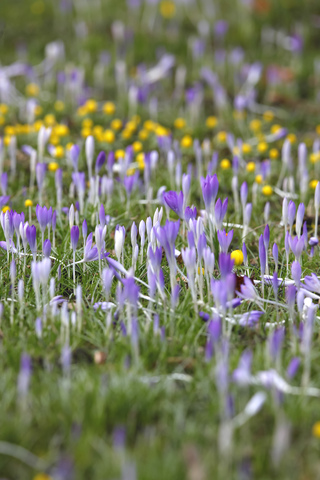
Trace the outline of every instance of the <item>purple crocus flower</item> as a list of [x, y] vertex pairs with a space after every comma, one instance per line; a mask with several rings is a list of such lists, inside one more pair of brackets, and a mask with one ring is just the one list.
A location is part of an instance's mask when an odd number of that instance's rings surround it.
[[139, 177], [139, 172], [135, 172], [134, 174], [130, 176], [126, 176], [123, 181], [123, 183], [127, 193], [127, 195], [129, 198], [136, 184]]
[[175, 253], [175, 243], [179, 230], [180, 225], [180, 221], [174, 222], [167, 220], [163, 227], [159, 227], [156, 231], [156, 236], [161, 246], [164, 248], [166, 255], [170, 268], [175, 271], [176, 265], [175, 256], [174, 251]]
[[108, 299], [111, 288], [113, 277], [114, 279], [114, 270], [111, 268], [104, 268], [102, 272], [102, 281], [105, 294], [106, 298]]
[[5, 171], [1, 176], [1, 180], [0, 182], [2, 193], [5, 197], [6, 196], [8, 180], [8, 175]]
[[228, 205], [228, 198], [227, 198], [222, 202], [220, 198], [216, 201], [215, 208], [215, 221], [217, 230], [221, 230], [224, 218], [225, 217]]
[[296, 208], [295, 204], [291, 199], [288, 206], [287, 216], [290, 229], [290, 234], [292, 234], [292, 228], [294, 221], [296, 212]]
[[217, 235], [220, 247], [222, 252], [227, 253], [228, 250], [230, 245], [233, 238], [233, 230], [232, 230], [227, 233], [226, 232], [225, 230], [222, 231], [218, 230]]
[[192, 207], [187, 206], [184, 213], [184, 217], [187, 224], [189, 224], [189, 220], [192, 219], [196, 219], [197, 217], [197, 211], [196, 207], [192, 206]]
[[46, 257], [50, 257], [51, 251], [51, 243], [49, 239], [46, 239], [43, 244], [43, 255]]
[[71, 146], [70, 151], [70, 157], [73, 167], [76, 173], [78, 170], [78, 163], [80, 152], [80, 147], [77, 145], [75, 144]]
[[292, 312], [294, 308], [295, 304], [296, 291], [296, 287], [293, 285], [289, 285], [286, 289], [286, 301], [288, 305], [290, 311]]
[[20, 368], [17, 385], [18, 394], [22, 397], [24, 397], [28, 392], [29, 386], [32, 370], [31, 359], [29, 355], [24, 353], [21, 356], [20, 364]]
[[274, 361], [278, 356], [280, 354], [282, 345], [284, 340], [285, 333], [285, 329], [284, 327], [280, 327], [273, 332], [270, 338], [270, 342], [269, 347], [271, 356]]
[[265, 248], [263, 235], [261, 235], [259, 239], [259, 258], [260, 262], [261, 274], [262, 278], [264, 277], [266, 268], [266, 252]]
[[240, 189], [240, 197], [243, 210], [244, 209], [246, 205], [247, 201], [248, 193], [248, 187], [247, 182], [243, 182]]
[[298, 261], [294, 261], [291, 268], [292, 277], [298, 289], [300, 287], [300, 283], [301, 275], [302, 271], [300, 263]]
[[164, 193], [163, 198], [165, 202], [171, 210], [173, 210], [182, 220], [184, 217], [184, 209], [183, 211], [184, 203], [184, 196], [182, 191], [178, 194], [174, 191], [169, 191]]
[[258, 299], [258, 295], [253, 283], [252, 282], [249, 278], [245, 276], [244, 279], [244, 284], [242, 284], [240, 288], [241, 292], [242, 293], [237, 292], [239, 296], [245, 299], [251, 300], [255, 301], [257, 297]]
[[96, 246], [92, 247], [93, 237], [93, 232], [91, 232], [88, 236], [86, 240], [86, 242], [84, 250], [84, 261], [87, 262], [98, 260], [99, 256], [98, 250]]
[[82, 225], [82, 233], [84, 241], [86, 240], [87, 234], [87, 222], [84, 218]]
[[222, 252], [219, 255], [219, 267], [222, 279], [226, 278], [232, 271], [234, 265], [234, 261], [229, 254]]
[[36, 227], [33, 225], [27, 227], [26, 232], [27, 240], [29, 244], [31, 252], [35, 255], [36, 251], [37, 251], [36, 236]]
[[241, 386], [244, 386], [250, 383], [251, 377], [251, 368], [253, 355], [251, 350], [245, 350], [241, 356], [237, 367], [233, 372], [232, 377], [233, 381], [237, 384]]
[[305, 244], [304, 237], [300, 237], [296, 236], [292, 238], [289, 234], [288, 239], [289, 245], [297, 260], [299, 261], [303, 251], [305, 247]]
[[96, 175], [97, 175], [105, 162], [106, 158], [106, 156], [105, 152], [102, 151], [98, 154], [95, 167], [95, 171]]
[[201, 183], [202, 193], [205, 205], [206, 211], [210, 211], [215, 201], [218, 192], [219, 186], [219, 184], [218, 179], [216, 174], [212, 175], [214, 176], [206, 175], [208, 176], [204, 179], [202, 176], [200, 181]]
[[306, 276], [304, 279], [305, 287], [306, 289], [316, 293], [320, 294], [320, 281], [315, 273], [312, 273], [311, 276]]
[[79, 227], [76, 225], [74, 225], [71, 229], [70, 233], [71, 241], [71, 246], [74, 252], [77, 249], [77, 245], [79, 240]]
[[42, 233], [44, 232], [47, 226], [49, 218], [49, 212], [46, 206], [42, 207], [38, 204], [37, 203], [36, 210], [36, 214]]
[[290, 380], [293, 379], [297, 372], [299, 368], [301, 361], [299, 357], [293, 357], [290, 362], [288, 366], [286, 374], [287, 374], [287, 376]]
[[278, 247], [276, 243], [273, 244], [272, 252], [275, 264], [275, 268], [277, 271], [278, 267]]
[[44, 163], [37, 163], [36, 168], [36, 176], [38, 188], [41, 192], [42, 190], [44, 181], [47, 165]]
[[245, 312], [238, 321], [239, 326], [244, 326], [252, 328], [253, 327], [259, 322], [260, 318], [263, 314], [263, 312], [261, 311], [253, 310], [249, 312]]

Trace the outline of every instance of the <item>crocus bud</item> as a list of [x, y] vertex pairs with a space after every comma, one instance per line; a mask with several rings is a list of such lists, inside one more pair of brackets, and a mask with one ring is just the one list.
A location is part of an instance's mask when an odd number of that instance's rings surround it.
[[78, 169], [78, 162], [80, 151], [80, 150], [79, 146], [75, 144], [76, 145], [72, 145], [70, 149], [70, 157], [72, 164], [73, 168], [77, 173]]
[[106, 158], [106, 156], [105, 152], [102, 151], [98, 154], [95, 167], [95, 171], [96, 175], [97, 175], [105, 162]]
[[51, 243], [49, 239], [46, 239], [43, 244], [43, 255], [46, 257], [50, 257], [51, 251]]
[[74, 252], [77, 248], [77, 246], [79, 238], [79, 227], [75, 225], [75, 226], [72, 227], [70, 232], [71, 242], [71, 246]]

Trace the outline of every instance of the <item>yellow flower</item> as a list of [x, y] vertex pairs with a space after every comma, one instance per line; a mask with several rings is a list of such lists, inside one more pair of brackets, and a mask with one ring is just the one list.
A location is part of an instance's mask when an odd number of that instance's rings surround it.
[[131, 135], [132, 137], [132, 132], [130, 130], [124, 129], [121, 134], [122, 138], [127, 139], [125, 140], [130, 139]]
[[68, 126], [63, 124], [60, 124], [55, 127], [55, 133], [60, 136], [67, 136], [69, 134], [69, 130]]
[[214, 116], [209, 116], [206, 120], [206, 127], [210, 129], [211, 129], [215, 128], [218, 122], [217, 123], [217, 118]]
[[98, 135], [103, 133], [103, 127], [100, 125], [95, 125], [92, 130], [93, 134], [94, 135]]
[[103, 106], [103, 112], [108, 115], [113, 115], [115, 112], [115, 104], [112, 102], [106, 102]]
[[26, 208], [27, 207], [32, 207], [33, 205], [33, 201], [30, 199], [26, 199], [24, 204]]
[[252, 149], [251, 145], [247, 143], [243, 143], [242, 146], [242, 152], [245, 154], [250, 154], [252, 150]]
[[148, 138], [149, 134], [147, 130], [144, 129], [140, 130], [140, 131], [138, 135], [140, 140], [146, 140]]
[[82, 128], [81, 132], [81, 136], [84, 138], [87, 138], [92, 133], [91, 128], [85, 127], [86, 128]]
[[132, 144], [133, 150], [136, 154], [137, 153], [141, 151], [142, 151], [143, 147], [142, 143], [138, 141], [136, 141]]
[[45, 114], [44, 121], [46, 126], [48, 127], [53, 126], [56, 122], [55, 116], [52, 114], [47, 114], [46, 116]]
[[141, 120], [140, 116], [136, 114], [135, 116], [134, 114], [131, 120], [133, 122], [137, 125], [139, 124]]
[[279, 153], [278, 149], [274, 148], [272, 148], [269, 152], [270, 159], [277, 159], [279, 157]]
[[113, 143], [115, 139], [115, 135], [113, 131], [111, 130], [105, 130], [104, 135], [103, 134], [104, 141], [106, 141], [108, 143]]
[[151, 120], [146, 120], [143, 125], [144, 129], [148, 131], [153, 131], [155, 127], [155, 123]]
[[143, 152], [141, 152], [137, 155], [136, 160], [137, 162], [140, 170], [143, 170], [145, 168], [145, 164], [144, 160], [145, 156]]
[[5, 117], [1, 115], [0, 116], [0, 125], [4, 125], [5, 121]]
[[59, 168], [59, 164], [56, 162], [50, 162], [48, 165], [48, 170], [52, 172], [54, 172]]
[[230, 160], [226, 159], [223, 159], [220, 164], [221, 168], [224, 170], [226, 170], [230, 168], [231, 167], [231, 163]]
[[297, 140], [297, 138], [295, 134], [291, 133], [289, 134], [288, 134], [286, 138], [291, 142], [289, 143], [295, 143]]
[[173, 17], [175, 15], [176, 11], [176, 7], [174, 2], [170, 0], [162, 0], [160, 4], [160, 12], [163, 17], [169, 19]]
[[125, 151], [121, 149], [119, 149], [115, 151], [115, 159], [124, 158], [125, 156]]
[[73, 143], [72, 142], [68, 142], [66, 145], [66, 149], [69, 151], [73, 145]]
[[281, 125], [277, 124], [276, 124], [272, 125], [272, 126], [270, 130], [272, 134], [276, 134], [278, 132], [282, 129]]
[[236, 266], [240, 266], [243, 262], [244, 258], [243, 252], [240, 250], [233, 250], [231, 254], [231, 259], [235, 260], [234, 261], [234, 265]]
[[111, 127], [112, 129], [117, 131], [121, 129], [122, 127], [122, 121], [119, 119], [114, 119], [111, 123]]
[[135, 171], [135, 169], [133, 168], [128, 168], [126, 172], [127, 176], [131, 176], [134, 175]]
[[84, 105], [80, 106], [77, 110], [77, 115], [81, 116], [85, 116], [88, 112], [87, 113], [87, 108]]
[[52, 480], [52, 477], [44, 473], [40, 473], [36, 475], [33, 478], [33, 480]]
[[319, 181], [315, 179], [313, 180], [311, 180], [309, 184], [309, 185], [311, 189], [315, 190], [315, 188], [316, 188]]
[[90, 118], [86, 118], [82, 120], [81, 124], [83, 128], [92, 128], [93, 124], [93, 120]]
[[8, 211], [12, 210], [11, 209], [9, 206], [5, 206], [2, 208], [2, 212], [5, 213]]
[[265, 111], [263, 115], [263, 119], [268, 122], [271, 122], [274, 118], [274, 113], [272, 111], [268, 110], [266, 111]]
[[87, 111], [87, 112], [92, 113], [96, 112], [98, 108], [97, 102], [93, 99], [88, 99], [85, 103], [85, 107]]
[[183, 148], [190, 148], [192, 146], [193, 142], [192, 137], [189, 135], [185, 135], [181, 140], [181, 142], [180, 143]]
[[254, 119], [250, 122], [249, 127], [252, 131], [257, 132], [261, 129], [261, 121], [258, 119]]
[[57, 135], [51, 134], [50, 138], [50, 142], [51, 144], [56, 146], [57, 145], [60, 143], [60, 137]]
[[4, 115], [6, 115], [6, 114], [8, 111], [8, 106], [5, 104], [1, 103], [0, 106], [0, 113]]
[[37, 97], [39, 93], [39, 87], [38, 85], [34, 83], [31, 83], [27, 85], [25, 90], [27, 95], [33, 97]]
[[63, 146], [59, 145], [57, 146], [56, 147], [54, 153], [54, 157], [57, 158], [62, 158], [64, 155], [64, 150]]
[[273, 190], [271, 186], [269, 185], [265, 185], [264, 187], [263, 185], [262, 191], [263, 195], [267, 196], [271, 196], [273, 192]]
[[131, 132], [134, 132], [136, 130], [137, 126], [135, 122], [131, 121], [130, 121], [126, 123], [125, 128], [127, 130]]
[[186, 126], [186, 122], [185, 119], [178, 117], [180, 118], [177, 118], [174, 122], [174, 127], [177, 129], [181, 129], [185, 127]]
[[59, 100], [57, 100], [54, 104], [54, 109], [59, 112], [63, 111], [65, 107], [65, 105], [63, 101]]
[[9, 135], [5, 135], [3, 141], [4, 141], [4, 145], [7, 146], [9, 146], [11, 141], [11, 138], [13, 138]]
[[259, 142], [257, 146], [257, 149], [259, 153], [264, 153], [266, 152], [268, 148], [268, 144], [265, 142]]
[[263, 179], [262, 175], [258, 174], [255, 178], [255, 182], [259, 184], [262, 184], [263, 180]]
[[[320, 124], [316, 126], [316, 132], [319, 136], [320, 135]], [[2, 113], [4, 113], [3, 111]]]
[[310, 162], [314, 164], [315, 163], [316, 163], [320, 160], [320, 156], [319, 152], [314, 152], [310, 154]]
[[246, 170], [249, 172], [254, 172], [256, 167], [255, 163], [253, 162], [249, 162], [246, 166]]
[[164, 136], [168, 135], [169, 131], [164, 127], [160, 125], [157, 125], [154, 131], [155, 131], [155, 134], [160, 137], [163, 136]]
[[314, 437], [319, 438], [320, 438], [320, 421], [318, 421], [313, 425], [312, 429], [312, 433]]
[[218, 142], [223, 143], [225, 143], [227, 138], [227, 133], [224, 131], [220, 131], [219, 133], [218, 131], [217, 138]]
[[43, 121], [42, 120], [38, 120], [34, 122], [33, 127], [34, 128], [37, 133], [43, 125]]
[[5, 135], [15, 135], [16, 133], [16, 128], [14, 126], [8, 125], [4, 128], [4, 131]]

